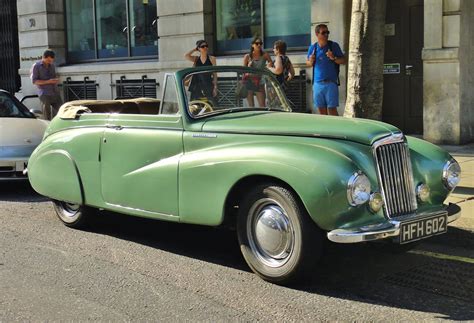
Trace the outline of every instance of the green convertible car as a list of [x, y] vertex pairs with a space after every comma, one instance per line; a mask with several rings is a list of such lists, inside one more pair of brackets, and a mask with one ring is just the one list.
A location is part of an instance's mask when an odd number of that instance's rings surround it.
[[[240, 67], [203, 67], [182, 70], [165, 76], [162, 99], [142, 99], [106, 101], [77, 101], [66, 103], [48, 127], [42, 142], [29, 159], [28, 174], [32, 187], [39, 193], [52, 199], [58, 216], [68, 226], [77, 228], [86, 224], [96, 209], [104, 209], [141, 217], [211, 226], [228, 225], [236, 228], [242, 253], [250, 268], [265, 280], [283, 284], [311, 275], [317, 265], [326, 238], [337, 243], [351, 243], [377, 241], [387, 247], [405, 249], [419, 240], [446, 232], [448, 223], [457, 219], [461, 212], [457, 205], [444, 205], [444, 200], [460, 181], [460, 166], [447, 152], [423, 140], [406, 136], [396, 127], [376, 121], [295, 113], [276, 79], [269, 72]], [[266, 104], [261, 107], [251, 106], [255, 100]], [[258, 91], [259, 100], [250, 99]]]

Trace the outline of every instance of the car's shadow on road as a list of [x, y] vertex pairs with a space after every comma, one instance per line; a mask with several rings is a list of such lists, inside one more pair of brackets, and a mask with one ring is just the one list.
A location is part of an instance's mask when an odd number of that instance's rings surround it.
[[0, 181], [0, 201], [15, 202], [43, 202], [51, 200], [40, 195], [34, 191], [30, 184], [28, 180], [18, 180], [14, 181]]
[[[327, 242], [319, 267], [314, 274], [312, 280], [290, 288], [321, 295], [371, 304], [398, 308], [429, 313], [437, 313], [438, 317], [456, 320], [474, 320], [474, 259], [463, 257], [444, 259], [426, 251], [426, 244], [422, 244], [413, 252], [402, 254], [392, 254], [380, 247], [367, 244], [341, 245]], [[164, 222], [132, 217], [110, 212], [100, 212], [93, 222], [90, 232], [107, 235], [173, 253], [246, 272], [251, 272], [241, 255], [235, 231], [224, 229]], [[430, 239], [429, 242], [451, 250], [443, 252], [452, 255], [455, 249], [474, 250], [474, 234], [467, 230], [451, 227], [447, 234]], [[14, 182], [0, 185], [0, 201], [15, 202], [44, 202], [49, 200], [35, 193], [28, 182]]]
[[[462, 260], [442, 259], [424, 251], [423, 244], [412, 252], [401, 254], [388, 253], [384, 248], [366, 244], [342, 245], [328, 242], [318, 270], [314, 274], [312, 281], [290, 287], [305, 292], [379, 305], [431, 313], [439, 313], [439, 317], [455, 320], [474, 320], [474, 264]], [[206, 227], [163, 222], [131, 217], [103, 211], [95, 220], [91, 231], [138, 243], [169, 252], [244, 271], [250, 271], [240, 253], [236, 232], [229, 229], [218, 229]], [[436, 237], [436, 242], [441, 244], [459, 238], [470, 240], [469, 245], [474, 245], [473, 233], [451, 227], [447, 235]]]

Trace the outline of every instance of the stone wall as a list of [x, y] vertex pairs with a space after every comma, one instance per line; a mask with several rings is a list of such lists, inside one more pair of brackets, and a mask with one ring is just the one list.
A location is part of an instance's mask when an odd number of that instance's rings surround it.
[[473, 140], [473, 114], [472, 109], [473, 95], [472, 61], [474, 57], [473, 48], [473, 2], [469, 0], [425, 0], [424, 7], [424, 48], [422, 53], [424, 73], [423, 87], [424, 95], [424, 139], [436, 143], [460, 144]]
[[461, 12], [460, 23], [461, 27], [460, 36], [460, 50], [459, 57], [461, 69], [460, 72], [460, 132], [461, 142], [474, 142], [474, 55], [474, 1], [468, 0], [463, 0], [461, 4]]
[[65, 33], [64, 28], [63, 1], [51, 0], [18, 0], [17, 3], [19, 38], [20, 60], [20, 69], [19, 73], [22, 81], [22, 92], [26, 94], [34, 94], [35, 90], [29, 78], [29, 70], [34, 62], [41, 59], [42, 54], [46, 48], [51, 48], [56, 52], [57, 56], [56, 62], [61, 65], [65, 60]]

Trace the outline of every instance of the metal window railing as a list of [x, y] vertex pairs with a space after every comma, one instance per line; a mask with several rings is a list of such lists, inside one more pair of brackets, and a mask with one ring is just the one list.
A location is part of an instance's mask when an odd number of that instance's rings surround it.
[[298, 112], [308, 112], [307, 109], [306, 95], [307, 83], [306, 71], [303, 68], [298, 76], [297, 74], [291, 81], [287, 83], [287, 86], [285, 92], [289, 101], [292, 106], [293, 111]]
[[62, 84], [64, 96], [64, 102], [76, 100], [90, 99], [95, 100], [97, 99], [97, 88], [99, 85], [94, 81], [89, 79], [89, 77], [84, 77], [83, 81], [72, 81], [69, 76]]
[[142, 75], [141, 79], [128, 79], [127, 80], [125, 76], [121, 76], [119, 80], [117, 80], [115, 84], [110, 85], [116, 87], [116, 99], [127, 98], [137, 98], [142, 97], [157, 98], [157, 88], [160, 84], [154, 79], [148, 79], [146, 75]]
[[20, 66], [19, 55], [18, 25], [17, 18], [17, 1], [5, 0], [0, 0], [0, 61], [1, 65], [0, 70], [0, 88], [12, 93], [17, 92], [20, 88], [21, 82], [18, 70]]

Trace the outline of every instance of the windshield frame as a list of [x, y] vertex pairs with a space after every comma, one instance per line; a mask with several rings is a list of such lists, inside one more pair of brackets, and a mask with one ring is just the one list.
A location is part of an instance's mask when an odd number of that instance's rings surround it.
[[[183, 98], [185, 114], [194, 120], [204, 119], [210, 117], [218, 115], [237, 112], [256, 111], [269, 112], [267, 111], [286, 112], [292, 112], [291, 105], [276, 78], [271, 72], [265, 69], [257, 69], [249, 67], [237, 66], [206, 66], [202, 67], [194, 67], [181, 70], [176, 73], [178, 83], [181, 88], [181, 94]], [[190, 112], [189, 107], [189, 101], [185, 84], [184, 84], [187, 77], [197, 73], [213, 72], [218, 73], [220, 72], [229, 73], [233, 72], [237, 74], [235, 75], [248, 73], [253, 74], [261, 74], [266, 76], [271, 79], [273, 87], [281, 103], [283, 103], [280, 109], [272, 107], [267, 107], [263, 108], [257, 107], [241, 107], [225, 108], [217, 110], [201, 115], [195, 115]]]
[[22, 115], [20, 116], [0, 116], [0, 118], [31, 118], [35, 119], [37, 118], [34, 114], [30, 112], [28, 108], [19, 101], [15, 96], [4, 90], [0, 89], [0, 95], [5, 96], [6, 98], [11, 100], [18, 110]]

